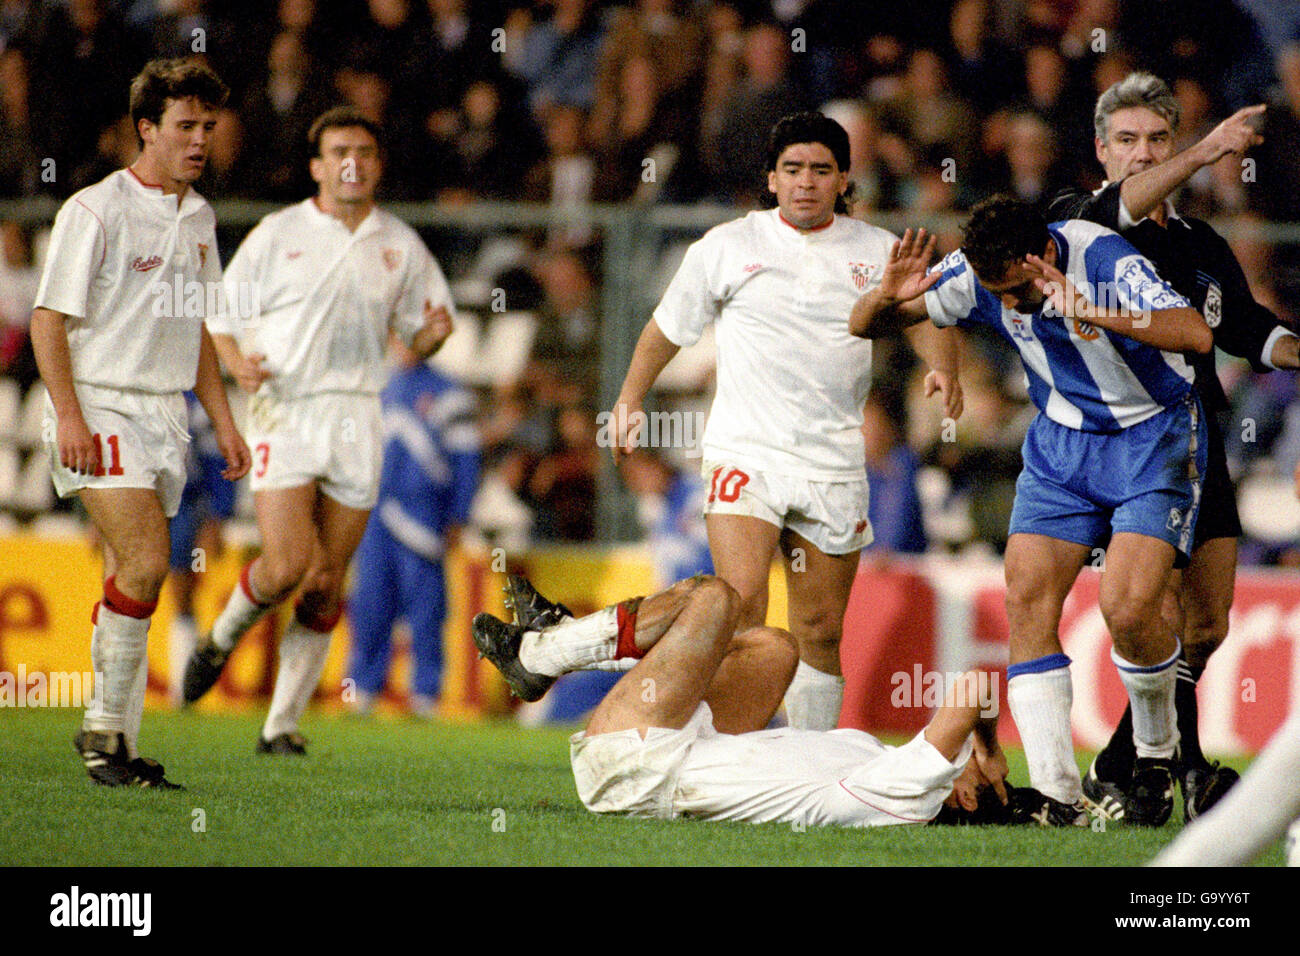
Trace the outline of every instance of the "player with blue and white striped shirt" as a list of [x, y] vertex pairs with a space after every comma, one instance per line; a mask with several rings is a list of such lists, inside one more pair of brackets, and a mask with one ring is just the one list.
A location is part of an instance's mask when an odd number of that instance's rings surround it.
[[[1101, 580], [1100, 608], [1115, 641], [1112, 655], [1132, 703], [1137, 754], [1135, 789], [1145, 762], [1171, 761], [1179, 740], [1172, 706], [1179, 641], [1161, 615], [1161, 595], [1171, 568], [1188, 560], [1205, 466], [1206, 430], [1190, 367], [1180, 352], [1210, 350], [1213, 338], [1204, 320], [1124, 238], [1103, 227], [1075, 219], [1048, 225], [1030, 204], [996, 196], [973, 209], [962, 247], [927, 272], [935, 239], [907, 232], [892, 252], [881, 285], [858, 300], [849, 323], [854, 334], [875, 338], [930, 317], [937, 326], [991, 325], [1020, 352], [1032, 400], [1039, 409], [1025, 440], [1005, 562], [1011, 662], [1008, 672], [1008, 701], [1024, 743], [1032, 785], [1054, 800], [1049, 822], [1059, 825], [1086, 825], [1079, 772], [1073, 756], [1070, 728], [1071, 679], [1057, 631], [1064, 599], [1094, 546], [1111, 536]], [[1130, 807], [1164, 805], [1165, 793], [1131, 792]]]

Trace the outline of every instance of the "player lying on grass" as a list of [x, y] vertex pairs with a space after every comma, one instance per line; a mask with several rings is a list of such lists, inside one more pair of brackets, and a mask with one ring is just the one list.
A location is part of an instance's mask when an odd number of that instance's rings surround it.
[[539, 596], [522, 578], [512, 578], [508, 589], [518, 624], [480, 613], [472, 624], [475, 643], [525, 701], [539, 699], [559, 675], [630, 657], [638, 660], [595, 709], [586, 730], [571, 737], [571, 761], [579, 797], [592, 812], [663, 818], [684, 816], [721, 820], [858, 827], [931, 822], [942, 815], [944, 822], [1036, 822], [1049, 814], [1051, 801], [1034, 791], [1007, 786], [1007, 762], [995, 738], [996, 714], [981, 713], [975, 671], [961, 677], [924, 731], [905, 745], [891, 748], [861, 730], [764, 729], [780, 704], [799, 660], [797, 645], [787, 631], [761, 625], [736, 632], [741, 602], [737, 592], [718, 577], [694, 576], [648, 598], [634, 598], [578, 619]]

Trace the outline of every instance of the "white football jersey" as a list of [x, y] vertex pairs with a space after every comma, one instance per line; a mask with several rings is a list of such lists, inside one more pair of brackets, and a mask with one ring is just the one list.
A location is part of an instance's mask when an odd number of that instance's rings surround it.
[[714, 228], [692, 245], [652, 317], [667, 338], [681, 347], [696, 343], [708, 322], [716, 322], [718, 364], [716, 394], [702, 443], [703, 459], [822, 481], [860, 480], [865, 474], [864, 444], [860, 432], [862, 409], [870, 385], [871, 341], [851, 335], [847, 323], [855, 300], [879, 283], [895, 235], [844, 215], [818, 230], [802, 234], [774, 210], [757, 212]]
[[133, 171], [124, 168], [74, 195], [61, 208], [55, 221], [35, 306], [65, 314], [74, 382], [157, 393], [184, 391], [195, 385], [202, 323], [220, 299], [221, 281], [213, 210], [192, 187], [181, 200], [141, 181]]
[[313, 198], [266, 216], [246, 237], [225, 271], [225, 311], [207, 321], [211, 333], [234, 335], [242, 352], [266, 355], [263, 367], [272, 374], [259, 393], [282, 400], [327, 392], [379, 393], [387, 382], [386, 347], [390, 328], [408, 344], [424, 324], [424, 302], [455, 312], [445, 277], [417, 233], [398, 218], [376, 207], [352, 233], [341, 221], [321, 211]]

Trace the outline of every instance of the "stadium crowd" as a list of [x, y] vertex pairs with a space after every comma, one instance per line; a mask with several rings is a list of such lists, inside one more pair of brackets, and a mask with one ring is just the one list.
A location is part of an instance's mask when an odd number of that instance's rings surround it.
[[[0, 0], [0, 199], [68, 195], [130, 162], [137, 147], [121, 91], [151, 56], [203, 56], [233, 88], [199, 192], [211, 199], [298, 200], [308, 195], [306, 128], [314, 116], [336, 102], [351, 103], [386, 130], [387, 163], [381, 199], [463, 204], [485, 201], [717, 204], [744, 209], [761, 204], [764, 137], [776, 119], [797, 109], [820, 108], [846, 126], [852, 142], [853, 214], [918, 218], [958, 214], [995, 190], [1038, 202], [1065, 185], [1099, 186], [1102, 173], [1093, 153], [1092, 106], [1099, 92], [1137, 67], [1166, 77], [1182, 105], [1179, 147], [1192, 143], [1231, 111], [1257, 101], [1271, 104], [1248, 171], [1225, 162], [1197, 173], [1177, 197], [1179, 211], [1222, 221], [1259, 299], [1292, 324], [1300, 314], [1300, 242], [1266, 241], [1251, 230], [1261, 221], [1300, 222], [1300, 6], [1259, 0], [1182, 0], [1175, 20], [1159, 0], [918, 0], [862, 4], [857, 0], [628, 0], [220, 0]], [[445, 229], [424, 235], [452, 279], [458, 305], [490, 324], [528, 313], [527, 350], [477, 378], [485, 470], [473, 522], [501, 540], [591, 540], [596, 536], [597, 392], [601, 362], [601, 235], [579, 224], [566, 230], [470, 238]], [[1018, 369], [1002, 350], [973, 338], [963, 364], [968, 408], [953, 441], [941, 441], [938, 415], [920, 404], [915, 359], [900, 341], [878, 347], [874, 396], [864, 429], [873, 482], [891, 489], [876, 535], [896, 551], [919, 551], [917, 511], [933, 543], [1003, 545], [1024, 430], [1032, 416]], [[1287, 481], [1300, 455], [1300, 407], [1294, 373], [1259, 376], [1232, 360], [1220, 367], [1239, 425], [1229, 432], [1229, 456], [1239, 476]], [[9, 221], [0, 226], [0, 370], [13, 385], [16, 410], [37, 376], [24, 331], [37, 279], [35, 230]], [[1261, 536], [1243, 550], [1246, 561], [1300, 563], [1296, 542]], [[680, 390], [690, 408], [704, 403], [708, 369]], [[487, 307], [493, 289], [504, 289], [511, 311], [499, 316]], [[242, 234], [222, 234], [223, 256], [232, 254]], [[651, 480], [637, 484], [643, 498], [658, 495]], [[940, 251], [956, 247], [958, 235], [948, 230]]]

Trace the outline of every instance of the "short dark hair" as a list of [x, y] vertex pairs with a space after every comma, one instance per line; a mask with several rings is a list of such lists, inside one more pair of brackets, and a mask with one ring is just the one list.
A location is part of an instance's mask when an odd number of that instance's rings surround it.
[[217, 109], [225, 105], [229, 92], [228, 87], [210, 67], [197, 60], [180, 58], [150, 60], [131, 82], [129, 102], [131, 119], [139, 144], [144, 145], [138, 129], [140, 120], [145, 119], [156, 125], [160, 123], [169, 101], [196, 97], [206, 108]]
[[331, 108], [316, 118], [309, 129], [307, 137], [312, 156], [319, 158], [321, 141], [325, 130], [360, 127], [366, 130], [373, 138], [382, 151], [383, 145], [380, 127], [354, 106], [344, 105]]
[[766, 170], [774, 171], [781, 155], [790, 145], [802, 143], [818, 143], [830, 150], [841, 172], [847, 172], [850, 165], [850, 148], [848, 135], [841, 124], [819, 112], [801, 112], [784, 116], [772, 128], [768, 136]]
[[[840, 172], [847, 172], [851, 163], [848, 133], [839, 122], [819, 112], [808, 111], [788, 115], [779, 120], [770, 130], [767, 144], [766, 171], [771, 172], [775, 170], [781, 154], [791, 145], [803, 143], [816, 143], [824, 146], [831, 151]], [[837, 197], [834, 208], [835, 213], [847, 214], [849, 210], [847, 200], [852, 196], [854, 187], [851, 182], [845, 192]], [[770, 201], [768, 193], [764, 192], [764, 199]]]
[[1046, 221], [1034, 205], [1005, 194], [999, 194], [981, 201], [975, 206], [963, 231], [962, 251], [978, 277], [995, 281], [1004, 275], [1011, 266], [1023, 260], [1027, 254], [1042, 255], [1050, 239]]

